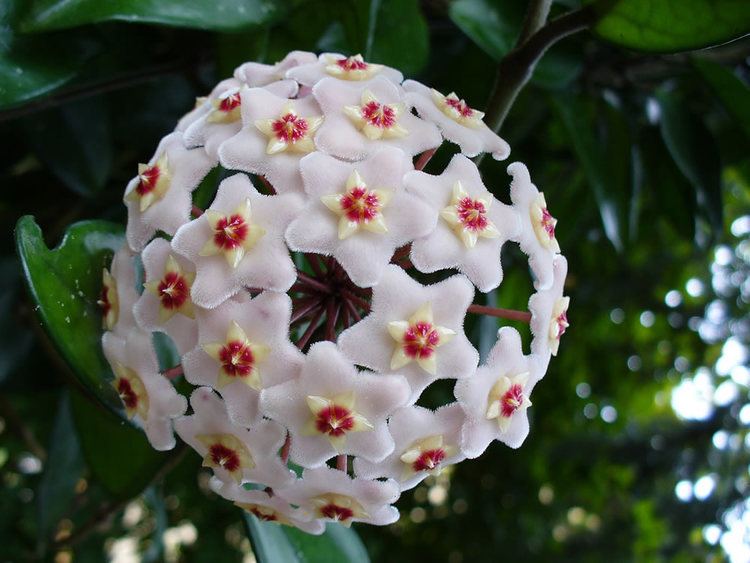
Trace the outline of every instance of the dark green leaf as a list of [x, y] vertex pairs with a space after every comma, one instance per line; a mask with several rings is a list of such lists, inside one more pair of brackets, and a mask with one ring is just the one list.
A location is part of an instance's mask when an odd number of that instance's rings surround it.
[[93, 403], [78, 392], [72, 396], [72, 414], [83, 455], [94, 478], [113, 495], [119, 498], [129, 498], [138, 494], [147, 486], [157, 472], [176, 454], [155, 451], [149, 443], [144, 432], [116, 418]]
[[43, 239], [41, 230], [32, 216], [23, 216], [16, 226], [17, 250], [22, 263], [27, 285], [41, 323], [53, 343], [80, 383], [107, 407], [124, 417], [121, 403], [109, 383], [111, 372], [101, 350], [101, 314], [96, 303], [101, 287], [101, 273], [115, 251], [123, 243], [123, 230], [121, 226], [104, 221], [87, 221], [74, 224], [68, 230], [59, 246], [53, 250], [48, 249]]
[[726, 67], [706, 59], [696, 59], [693, 64], [711, 88], [730, 114], [744, 131], [746, 136], [750, 139], [750, 88], [742, 80]]
[[337, 563], [365, 563], [369, 561], [366, 549], [354, 530], [337, 523], [329, 523], [324, 534], [317, 536], [310, 535], [297, 529], [269, 522], [262, 522], [245, 511], [245, 523], [249, 533], [254, 553], [259, 563], [327, 563], [333, 561]]
[[419, 72], [427, 62], [429, 51], [429, 35], [427, 25], [420, 9], [418, 0], [371, 0], [371, 5], [367, 35], [366, 49], [368, 59], [397, 68], [409, 77]]
[[25, 121], [25, 132], [30, 147], [36, 155], [68, 188], [82, 195], [94, 195], [104, 187], [108, 179], [112, 162], [112, 143], [107, 110], [99, 97], [73, 103], [35, 115]]
[[280, 17], [292, 1], [254, 0], [194, 0], [187, 2], [180, 0], [125, 0], [113, 1], [91, 0], [35, 0], [21, 23], [22, 31], [44, 31], [67, 28], [88, 24], [112, 20], [224, 31], [238, 30], [267, 23]]
[[602, 38], [618, 45], [646, 52], [677, 52], [702, 48], [723, 43], [750, 33], [750, 3], [746, 0], [598, 0], [592, 5], [603, 16], [592, 30]]
[[659, 105], [661, 110], [660, 130], [665, 143], [678, 168], [695, 189], [697, 202], [704, 212], [717, 236], [723, 232], [723, 219], [721, 185], [721, 172], [719, 154], [714, 138], [699, 116], [690, 111], [685, 104], [672, 93], [662, 91], [658, 96]]
[[45, 469], [38, 489], [36, 503], [38, 528], [38, 537], [42, 547], [49, 541], [56, 525], [65, 516], [74, 497], [76, 484], [83, 474], [84, 463], [71, 412], [71, 402], [67, 392], [63, 392], [60, 399], [48, 450], [48, 457], [45, 463]]
[[0, 260], [0, 383], [1, 385], [26, 357], [30, 350], [34, 337], [25, 325], [21, 323], [17, 313], [21, 284], [18, 260], [14, 257], [5, 257]]

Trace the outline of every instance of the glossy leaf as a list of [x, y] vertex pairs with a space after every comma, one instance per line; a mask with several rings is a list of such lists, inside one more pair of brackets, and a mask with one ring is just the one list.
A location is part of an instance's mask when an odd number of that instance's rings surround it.
[[269, 522], [263, 522], [244, 511], [244, 519], [258, 563], [326, 563], [333, 561], [340, 563], [368, 563], [369, 558], [362, 542], [354, 530], [337, 523], [328, 523], [325, 532], [319, 536], [310, 535], [297, 529]]
[[618, 45], [641, 51], [671, 53], [702, 48], [723, 43], [750, 33], [750, 3], [746, 0], [598, 0], [592, 5], [602, 16], [593, 29], [598, 36]]
[[694, 66], [709, 85], [731, 116], [743, 130], [750, 140], [750, 87], [729, 69], [707, 59], [695, 59]]
[[68, 28], [87, 24], [113, 20], [141, 23], [146, 23], [211, 30], [231, 31], [261, 25], [281, 17], [290, 1], [256, 0], [195, 0], [188, 2], [177, 0], [120, 0], [116, 2], [96, 0], [35, 0], [21, 23], [21, 29], [26, 32]]
[[660, 131], [665, 144], [678, 168], [694, 188], [698, 205], [704, 212], [716, 235], [721, 235], [723, 228], [723, 219], [721, 185], [721, 171], [718, 149], [711, 133], [701, 119], [695, 114], [674, 94], [667, 92], [662, 92], [657, 96], [661, 112], [660, 121]]
[[103, 356], [100, 343], [102, 333], [100, 310], [96, 303], [101, 287], [101, 272], [123, 241], [123, 230], [121, 226], [104, 221], [87, 221], [74, 224], [67, 231], [59, 246], [51, 250], [46, 247], [40, 228], [31, 216], [23, 216], [16, 225], [16, 244], [30, 294], [40, 321], [50, 339], [77, 379], [89, 392], [110, 409], [124, 417], [121, 404], [109, 382], [112, 377], [110, 368]]
[[369, 59], [398, 68], [407, 76], [412, 76], [419, 72], [427, 61], [429, 49], [429, 36], [427, 24], [421, 12], [418, 0], [371, 0], [368, 20], [367, 39], [365, 50]]
[[102, 409], [77, 392], [71, 397], [72, 414], [83, 455], [94, 478], [113, 495], [119, 498], [129, 498], [140, 493], [167, 462], [178, 454], [174, 452], [168, 453], [155, 451], [149, 443], [143, 431], [121, 421]]

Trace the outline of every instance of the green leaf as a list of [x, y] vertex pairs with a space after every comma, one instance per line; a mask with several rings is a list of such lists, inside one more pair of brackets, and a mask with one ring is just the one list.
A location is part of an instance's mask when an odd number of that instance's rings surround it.
[[367, 37], [365, 52], [368, 59], [397, 68], [408, 76], [413, 76], [423, 68], [427, 61], [429, 53], [429, 34], [427, 24], [421, 12], [418, 0], [371, 0], [368, 20]]
[[[625, 223], [621, 220], [625, 211], [622, 201], [630, 190], [625, 186], [622, 168], [618, 166], [613, 177], [606, 163], [619, 161], [626, 166], [630, 161], [629, 145], [622, 143], [622, 131], [617, 129], [609, 131], [610, 142], [602, 143], [594, 134], [594, 118], [592, 105], [582, 99], [559, 96], [552, 102], [568, 133], [573, 149], [582, 165], [598, 206], [606, 236], [618, 251], [623, 250], [623, 240], [622, 231]], [[622, 150], [628, 151], [623, 155]]]
[[74, 224], [68, 230], [59, 246], [52, 250], [47, 249], [40, 228], [31, 216], [24, 216], [17, 222], [16, 233], [17, 251], [22, 263], [27, 285], [38, 316], [44, 329], [60, 354], [84, 388], [110, 409], [125, 418], [121, 404], [109, 382], [113, 376], [101, 350], [101, 313], [96, 303], [101, 287], [101, 269], [107, 266], [112, 255], [123, 243], [123, 230], [121, 226], [104, 221], [86, 221]]
[[362, 542], [354, 530], [337, 523], [328, 523], [325, 532], [319, 536], [310, 535], [297, 529], [269, 522], [263, 522], [244, 511], [245, 524], [249, 533], [254, 553], [258, 563], [327, 563], [333, 561], [337, 563], [368, 563], [369, 558]]
[[113, 1], [91, 0], [34, 0], [21, 23], [21, 29], [25, 32], [34, 32], [68, 28], [93, 23], [115, 20], [137, 23], [146, 23], [211, 30], [234, 31], [264, 24], [280, 18], [292, 2], [288, 0], [194, 0], [187, 2], [180, 0], [123, 0]]
[[87, 399], [80, 392], [71, 396], [72, 415], [78, 435], [83, 455], [94, 478], [108, 491], [116, 497], [125, 499], [139, 494], [151, 481], [156, 473], [177, 454], [156, 451], [149, 443], [144, 432], [116, 418]]
[[25, 121], [24, 128], [29, 145], [39, 159], [72, 191], [85, 196], [95, 195], [104, 187], [109, 177], [112, 161], [112, 140], [107, 111], [100, 97], [73, 103], [35, 115]]
[[706, 59], [696, 59], [692, 62], [703, 78], [709, 85], [729, 113], [743, 130], [746, 136], [750, 139], [750, 88], [735, 73], [723, 66]]
[[18, 312], [19, 296], [21, 285], [18, 260], [14, 257], [2, 257], [0, 261], [0, 384], [3, 384], [22, 362], [30, 351], [33, 341], [33, 335], [24, 323], [19, 318]]
[[72, 418], [70, 396], [65, 390], [60, 398], [51, 437], [44, 472], [36, 494], [38, 537], [43, 550], [50, 539], [56, 525], [66, 514], [75, 496], [75, 485], [82, 476], [85, 467]]
[[750, 3], [746, 0], [598, 0], [592, 4], [602, 17], [592, 29], [598, 36], [618, 45], [640, 51], [670, 53], [698, 49], [726, 42], [750, 33]]
[[696, 193], [696, 199], [699, 206], [704, 212], [716, 235], [720, 236], [723, 231], [723, 214], [721, 184], [721, 170], [719, 153], [713, 136], [701, 119], [695, 114], [673, 93], [662, 91], [657, 96], [661, 112], [660, 121], [660, 129], [662, 137], [667, 148], [677, 166], [693, 187]]

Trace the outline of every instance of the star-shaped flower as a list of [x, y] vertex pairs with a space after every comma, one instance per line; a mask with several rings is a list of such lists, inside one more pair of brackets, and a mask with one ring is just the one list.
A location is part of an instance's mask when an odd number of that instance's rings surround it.
[[456, 155], [442, 174], [435, 176], [417, 171], [408, 173], [403, 180], [408, 192], [417, 196], [441, 214], [436, 227], [431, 233], [412, 244], [411, 260], [415, 267], [423, 272], [433, 272], [445, 269], [456, 268], [463, 273], [482, 291], [487, 292], [499, 286], [502, 280], [501, 249], [505, 242], [518, 236], [520, 229], [520, 218], [513, 208], [496, 200], [484, 185], [476, 165], [465, 156]]
[[104, 267], [102, 277], [102, 288], [100, 292], [100, 296], [97, 302], [102, 311], [102, 325], [105, 330], [112, 330], [115, 326], [119, 317], [119, 301], [116, 278], [110, 274], [109, 270]]
[[195, 278], [194, 265], [175, 253], [168, 240], [158, 238], [151, 242], [141, 254], [145, 273], [144, 291], [134, 306], [134, 315], [138, 324], [143, 330], [164, 332], [172, 339], [181, 355], [196, 347], [198, 329], [195, 320], [195, 309], [191, 296], [191, 287]]
[[357, 476], [368, 479], [385, 477], [395, 479], [403, 491], [413, 488], [430, 474], [436, 474], [449, 465], [457, 463], [464, 458], [459, 448], [460, 430], [465, 417], [462, 408], [456, 403], [452, 403], [433, 411], [417, 406], [407, 407], [396, 412], [389, 421], [389, 429], [394, 439], [395, 447], [393, 453], [379, 463], [372, 463], [359, 458], [355, 460], [354, 467]]
[[553, 280], [553, 259], [560, 253], [560, 248], [555, 237], [555, 227], [557, 222], [548, 211], [544, 196], [531, 181], [528, 170], [524, 164], [516, 162], [509, 165], [507, 171], [513, 177], [510, 193], [512, 201], [519, 213], [521, 221], [521, 229], [517, 237], [521, 250], [529, 256], [529, 265], [536, 278], [534, 285], [536, 289], [541, 290], [549, 288]]
[[376, 461], [383, 458], [392, 451], [393, 443], [386, 426], [387, 417], [406, 402], [409, 393], [406, 381], [400, 376], [384, 376], [359, 371], [344, 358], [332, 342], [318, 342], [310, 348], [298, 379], [264, 389], [261, 393], [261, 411], [263, 415], [286, 425], [291, 435], [291, 460], [305, 467], [318, 467], [337, 454], [357, 455]]
[[474, 157], [484, 152], [491, 153], [495, 160], [504, 160], [510, 155], [510, 149], [509, 144], [492, 131], [483, 121], [484, 114], [476, 109], [471, 108], [453, 92], [446, 96], [416, 81], [408, 80], [402, 85], [406, 91], [405, 99], [407, 103], [415, 107], [420, 117], [437, 125], [445, 139], [458, 145], [465, 156]]
[[382, 76], [377, 76], [366, 84], [343, 82], [330, 77], [322, 80], [313, 87], [313, 93], [323, 111], [325, 119], [316, 138], [316, 144], [320, 150], [337, 157], [349, 160], [362, 160], [386, 146], [401, 148], [409, 157], [440, 145], [441, 137], [436, 127], [410, 113], [410, 106], [404, 100], [399, 87]]
[[312, 96], [291, 101], [261, 88], [250, 88], [241, 92], [243, 129], [219, 148], [219, 158], [224, 167], [231, 170], [239, 170], [265, 176], [278, 193], [302, 191], [302, 181], [299, 171], [299, 159], [316, 148], [312, 140], [321, 122], [321, 110]]
[[[241, 81], [233, 79], [222, 82], [226, 85], [224, 90], [210, 95], [206, 103], [211, 107], [187, 127], [184, 134], [185, 142], [187, 147], [203, 146], [206, 152], [214, 159], [218, 159], [218, 150], [222, 143], [236, 134], [241, 130], [242, 126], [241, 114], [242, 90], [247, 88]], [[289, 80], [283, 80], [267, 84], [264, 89], [278, 96], [288, 98], [296, 95], [298, 88], [296, 82]]]
[[144, 429], [150, 443], [156, 450], [168, 450], [174, 447], [175, 441], [172, 429], [172, 419], [181, 416], [187, 408], [187, 401], [175, 391], [171, 383], [159, 373], [158, 362], [151, 340], [151, 335], [136, 328], [131, 330], [125, 338], [110, 332], [105, 333], [102, 340], [104, 354], [115, 374], [112, 384], [116, 392], [122, 401], [128, 416], [135, 419]]
[[400, 84], [403, 79], [402, 73], [390, 67], [365, 61], [360, 54], [348, 56], [336, 53], [322, 53], [318, 60], [297, 67], [287, 71], [286, 76], [306, 86], [313, 86], [322, 79], [326, 77], [331, 77], [343, 80], [362, 83], [369, 81], [377, 76], [382, 76], [396, 84]]
[[[408, 379], [411, 388], [410, 403], [414, 403], [428, 384], [437, 379], [467, 377], [474, 372], [478, 363], [478, 353], [465, 336], [463, 329], [464, 316], [474, 296], [474, 288], [464, 276], [456, 275], [436, 284], [423, 286], [396, 265], [388, 265], [378, 285], [373, 288], [372, 309], [368, 316], [342, 333], [337, 340], [342, 351], [350, 361], [381, 373], [393, 373], [393, 359], [398, 360], [395, 365], [406, 359], [413, 360], [396, 370]], [[403, 335], [400, 342], [394, 339], [393, 333], [408, 325], [409, 329]], [[432, 314], [432, 319], [423, 314], [428, 303]], [[428, 322], [410, 324], [410, 320], [417, 317]]]
[[199, 343], [196, 349], [184, 355], [182, 362], [186, 379], [195, 385], [207, 385], [217, 390], [223, 397], [231, 419], [236, 425], [253, 426], [259, 418], [258, 405], [260, 390], [297, 377], [304, 358], [301, 352], [289, 341], [288, 333], [292, 304], [287, 294], [264, 292], [251, 300], [246, 294], [241, 294], [212, 309], [198, 311]]
[[561, 255], [555, 255], [553, 263], [553, 281], [549, 289], [539, 290], [529, 298], [529, 310], [532, 315], [530, 326], [533, 336], [531, 347], [532, 352], [549, 362], [550, 355], [557, 355], [560, 340], [569, 325], [567, 315], [570, 299], [563, 295], [565, 279], [567, 274], [567, 260]]
[[234, 501], [235, 505], [256, 517], [261, 521], [296, 527], [310, 534], [319, 535], [326, 529], [323, 521], [313, 518], [313, 514], [301, 508], [293, 506], [274, 492], [273, 497], [263, 490], [248, 490], [233, 483], [220, 482], [211, 488], [218, 494], [229, 500]]
[[401, 183], [405, 173], [413, 168], [410, 160], [398, 149], [387, 147], [363, 162], [347, 163], [318, 152], [304, 158], [300, 164], [306, 192], [309, 197], [306, 207], [290, 225], [286, 233], [287, 242], [292, 250], [333, 255], [356, 285], [367, 287], [376, 284], [395, 249], [431, 231], [437, 219], [437, 213], [432, 211], [419, 198], [407, 194]]
[[125, 336], [136, 325], [133, 313], [133, 307], [139, 296], [136, 291], [135, 272], [135, 256], [126, 244], [124, 244], [114, 255], [111, 263], [110, 270], [103, 269], [103, 283], [97, 303], [101, 307], [103, 319], [103, 327], [116, 333], [121, 336]]
[[278, 291], [287, 291], [296, 280], [296, 270], [284, 240], [284, 230], [302, 207], [302, 198], [295, 194], [266, 196], [259, 193], [245, 174], [236, 174], [222, 181], [212, 205], [204, 214], [182, 227], [173, 238], [172, 247], [196, 265], [196, 278], [192, 288], [192, 298], [196, 304], [209, 308], [215, 307], [247, 286]]
[[265, 86], [277, 81], [284, 79], [286, 74], [291, 70], [304, 65], [313, 64], [317, 62], [317, 57], [314, 53], [302, 51], [292, 51], [285, 56], [283, 60], [272, 65], [253, 62], [244, 63], [234, 70], [234, 77], [248, 86], [253, 87]]
[[191, 193], [216, 163], [201, 149], [186, 149], [183, 143], [182, 133], [176, 132], [163, 138], [153, 158], [146, 164], [139, 165], [138, 175], [130, 181], [125, 191], [124, 200], [128, 208], [128, 221], [126, 233], [129, 246], [133, 251], [140, 252], [158, 229], [172, 236], [180, 226], [189, 220], [192, 203]]
[[278, 491], [278, 495], [286, 501], [299, 506], [317, 518], [340, 523], [348, 527], [354, 522], [364, 522], [376, 525], [386, 525], [394, 522], [399, 518], [398, 510], [390, 505], [399, 497], [398, 485], [393, 480], [377, 481], [349, 477], [345, 472], [327, 467], [321, 467], [314, 469], [304, 469], [301, 479], [289, 487]]
[[190, 401], [194, 414], [182, 417], [175, 421], [175, 432], [203, 458], [203, 466], [211, 468], [216, 476], [224, 481], [237, 483], [252, 482], [275, 488], [289, 485], [295, 478], [294, 474], [282, 463], [278, 453], [284, 442], [286, 433], [281, 426], [272, 421], [265, 420], [257, 422], [249, 429], [233, 424], [228, 417], [224, 403], [210, 388], [200, 387], [192, 393]]
[[534, 355], [524, 356], [520, 335], [514, 328], [502, 327], [498, 334], [498, 340], [485, 361], [472, 377], [457, 382], [455, 389], [457, 401], [465, 411], [466, 417], [461, 433], [461, 448], [468, 458], [475, 458], [482, 454], [490, 443], [497, 439], [514, 448], [518, 448], [529, 433], [527, 409], [531, 404], [529, 397], [535, 384], [544, 374], [546, 362]]

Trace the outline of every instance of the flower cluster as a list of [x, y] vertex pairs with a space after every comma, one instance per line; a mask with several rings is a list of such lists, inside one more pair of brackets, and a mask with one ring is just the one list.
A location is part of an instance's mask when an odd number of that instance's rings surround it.
[[[483, 123], [482, 115], [453, 93], [446, 95], [403, 77], [399, 71], [352, 56], [293, 52], [276, 65], [245, 63], [197, 104], [164, 139], [124, 192], [128, 210], [127, 241], [104, 272], [100, 302], [104, 326], [103, 349], [116, 377], [111, 381], [129, 416], [142, 426], [155, 449], [175, 447], [175, 433], [199, 454], [212, 473], [212, 490], [260, 518], [320, 534], [326, 521], [386, 524], [397, 521], [396, 498], [431, 474], [467, 458], [478, 457], [495, 439], [517, 448], [528, 434], [529, 395], [542, 377], [567, 327], [568, 298], [562, 295], [567, 266], [555, 237], [556, 222], [523, 163], [510, 164], [510, 204], [500, 202], [484, 184], [472, 157], [487, 152], [498, 160], [508, 157], [509, 146]], [[515, 242], [528, 257], [535, 288], [527, 312], [511, 312], [473, 304], [476, 290], [487, 293], [502, 283], [501, 249], [506, 242]], [[518, 330], [504, 326], [484, 361], [465, 334], [465, 317], [476, 312], [529, 321], [531, 332], [530, 352], [525, 355]], [[455, 400], [433, 411], [419, 404], [425, 390], [438, 379], [455, 380]], [[207, 174], [220, 165], [225, 174], [208, 209], [197, 209], [193, 194]], [[440, 175], [422, 172], [426, 162], [445, 139], [460, 149]], [[180, 365], [159, 367], [152, 332], [166, 333], [180, 357]], [[196, 386], [188, 403], [172, 383], [181, 377]]]

